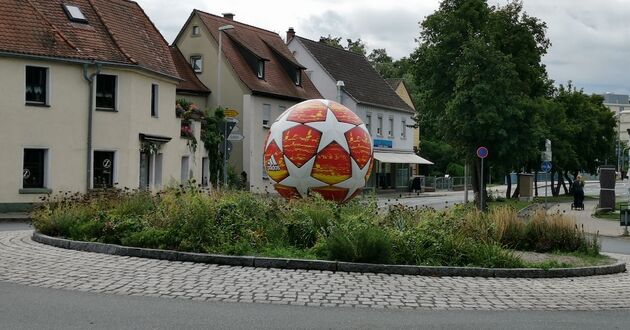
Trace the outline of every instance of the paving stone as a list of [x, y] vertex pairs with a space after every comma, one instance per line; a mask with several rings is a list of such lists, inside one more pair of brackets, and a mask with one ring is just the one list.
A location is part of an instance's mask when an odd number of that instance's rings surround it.
[[[291, 269], [271, 269], [194, 263], [190, 262], [147, 259], [131, 256], [118, 256], [62, 249], [34, 242], [30, 238], [32, 231], [0, 232], [0, 281], [42, 287], [103, 293], [212, 301], [259, 303], [362, 308], [465, 310], [605, 310], [628, 309], [630, 305], [630, 291], [619, 289], [630, 287], [630, 274], [626, 273], [573, 278], [544, 278], [522, 279], [517, 278], [445, 277], [377, 274]], [[630, 256], [611, 255], [625, 262], [630, 261]]]

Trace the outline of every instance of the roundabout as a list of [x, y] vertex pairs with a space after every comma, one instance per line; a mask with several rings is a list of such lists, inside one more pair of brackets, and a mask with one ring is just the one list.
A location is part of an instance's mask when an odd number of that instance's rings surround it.
[[[603, 310], [627, 309], [630, 304], [630, 292], [624, 289], [630, 286], [629, 273], [571, 278], [510, 278], [448, 277], [340, 272], [288, 269], [259, 268], [137, 258], [62, 249], [35, 242], [31, 239], [32, 231], [9, 231], [0, 233], [0, 281], [30, 286], [120, 295], [159, 297], [209, 301], [336, 307], [447, 310]], [[627, 263], [630, 259], [627, 255], [608, 254], [614, 258]]]

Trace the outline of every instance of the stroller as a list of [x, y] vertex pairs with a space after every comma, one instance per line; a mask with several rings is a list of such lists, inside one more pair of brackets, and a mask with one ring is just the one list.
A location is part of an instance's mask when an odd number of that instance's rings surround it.
[[571, 202], [571, 210], [584, 210], [584, 196], [583, 183], [579, 180], [575, 180], [572, 185], [573, 197], [574, 199], [572, 204]]

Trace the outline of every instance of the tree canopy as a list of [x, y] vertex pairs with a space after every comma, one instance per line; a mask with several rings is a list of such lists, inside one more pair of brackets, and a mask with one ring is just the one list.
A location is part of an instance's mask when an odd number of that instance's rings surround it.
[[459, 157], [473, 161], [476, 148], [484, 145], [491, 151], [488, 159], [495, 166], [508, 170], [523, 164], [536, 153], [540, 133], [537, 129], [535, 119], [539, 110], [536, 98], [548, 95], [550, 84], [541, 60], [550, 44], [545, 35], [546, 24], [522, 12], [522, 3], [514, 1], [502, 7], [489, 6], [485, 0], [443, 0], [438, 10], [421, 23], [420, 44], [412, 56], [414, 63], [414, 76], [419, 92], [417, 96], [420, 123], [424, 132], [453, 145]]

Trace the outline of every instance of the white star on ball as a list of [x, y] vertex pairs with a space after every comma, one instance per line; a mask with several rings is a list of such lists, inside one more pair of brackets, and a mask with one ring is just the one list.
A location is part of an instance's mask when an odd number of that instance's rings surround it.
[[315, 163], [316, 157], [313, 157], [301, 167], [298, 167], [294, 164], [285, 156], [285, 163], [290, 176], [279, 182], [282, 186], [293, 187], [299, 192], [302, 197], [307, 197], [309, 188], [328, 186], [325, 182], [318, 180], [311, 176], [312, 169]]
[[348, 179], [340, 183], [334, 185], [335, 187], [344, 188], [348, 189], [348, 193], [344, 199], [344, 201], [349, 198], [359, 189], [363, 188], [366, 183], [365, 177], [369, 168], [369, 162], [365, 165], [363, 169], [360, 168], [354, 159], [351, 159], [352, 171], [352, 176]]
[[328, 109], [325, 121], [317, 122], [310, 122], [305, 124], [308, 126], [314, 128], [323, 133], [322, 134], [317, 152], [319, 152], [331, 143], [336, 142], [343, 147], [346, 152], [350, 153], [345, 133], [357, 126], [355, 125], [338, 121], [332, 110]]

